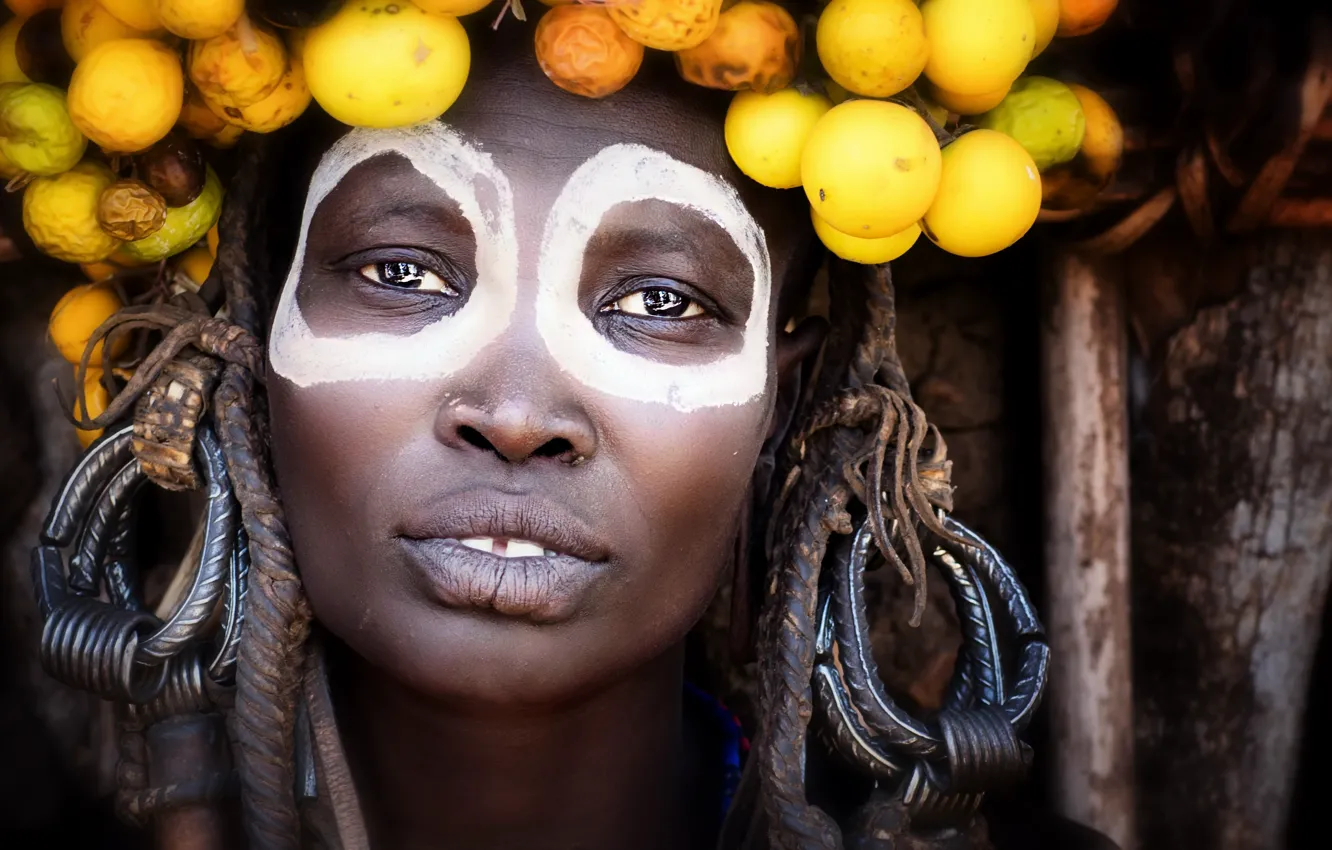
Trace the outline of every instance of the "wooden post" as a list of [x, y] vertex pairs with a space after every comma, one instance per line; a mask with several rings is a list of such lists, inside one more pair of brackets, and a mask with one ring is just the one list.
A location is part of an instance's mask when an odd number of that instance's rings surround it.
[[1135, 846], [1130, 621], [1128, 608], [1129, 542], [1125, 308], [1121, 282], [1112, 263], [1063, 252], [1054, 259], [1042, 335], [1046, 525], [1046, 604], [1043, 611], [1053, 651], [1049, 702], [1052, 729], [1053, 799], [1060, 814], [1102, 831], [1127, 850]]
[[[1261, 234], [1239, 257], [1242, 286], [1223, 303], [1200, 310], [1172, 334], [1151, 370], [1152, 383], [1134, 433], [1134, 620], [1141, 836], [1146, 847], [1204, 847], [1210, 850], [1269, 850], [1284, 846], [1311, 666], [1332, 567], [1332, 234], [1313, 231]], [[1157, 288], [1169, 281], [1144, 281]]]

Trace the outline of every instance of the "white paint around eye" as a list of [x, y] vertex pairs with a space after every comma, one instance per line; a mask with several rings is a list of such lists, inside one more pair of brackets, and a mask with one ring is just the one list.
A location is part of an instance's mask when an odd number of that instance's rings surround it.
[[[305, 206], [296, 253], [281, 292], [270, 337], [269, 356], [273, 371], [300, 387], [354, 380], [433, 380], [456, 373], [508, 326], [516, 304], [518, 255], [512, 190], [506, 177], [491, 158], [444, 124], [432, 122], [412, 127], [388, 130], [353, 129], [326, 152], [314, 173]], [[474, 291], [461, 309], [409, 335], [365, 333], [339, 337], [316, 336], [305, 320], [296, 296], [303, 269], [310, 222], [321, 203], [353, 167], [373, 156], [396, 152], [458, 203], [475, 236], [477, 278]], [[490, 184], [484, 200], [477, 184]]]
[[[538, 266], [537, 329], [560, 368], [595, 390], [633, 400], [665, 404], [684, 412], [706, 407], [744, 404], [763, 394], [768, 376], [768, 315], [771, 292], [771, 268], [764, 234], [733, 188], [719, 178], [661, 152], [641, 145], [619, 144], [604, 148], [584, 163], [572, 174], [550, 211], [543, 235]], [[693, 210], [717, 224], [735, 241], [753, 271], [753, 294], [740, 350], [708, 363], [680, 365], [654, 361], [620, 350], [598, 332], [579, 306], [578, 295], [586, 246], [606, 213], [617, 204], [657, 199]]]

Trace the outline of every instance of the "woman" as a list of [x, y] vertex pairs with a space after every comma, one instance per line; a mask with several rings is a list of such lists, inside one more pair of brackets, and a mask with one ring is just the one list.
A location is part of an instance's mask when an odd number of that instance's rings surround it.
[[[127, 746], [130, 811], [201, 810], [225, 785], [202, 776], [163, 786], [164, 727], [205, 707], [228, 718], [250, 846], [258, 848], [585, 848], [981, 846], [985, 829], [973, 816], [982, 792], [1020, 777], [1028, 757], [1016, 736], [1040, 700], [1046, 649], [1020, 587], [988, 547], [943, 513], [952, 503], [944, 445], [911, 399], [893, 348], [892, 292], [886, 269], [834, 268], [830, 322], [802, 316], [818, 256], [803, 196], [758, 188], [731, 165], [720, 131], [721, 102], [652, 66], [615, 97], [593, 102], [561, 93], [542, 76], [524, 39], [478, 32], [471, 83], [440, 124], [387, 132], [325, 127], [312, 118], [249, 153], [225, 215], [215, 283], [225, 290], [225, 322], [182, 311], [128, 311], [120, 327], [175, 326], [101, 421], [113, 422], [141, 392], [135, 450], [157, 482], [174, 481], [160, 446], [172, 432], [191, 368], [210, 412], [186, 426], [223, 523], [230, 481], [248, 544], [249, 582], [242, 580], [243, 549], [210, 532], [202, 560], [217, 567], [234, 554], [216, 672], [239, 634], [234, 695], [220, 675], [189, 691], [171, 663], [156, 662], [169, 682], [136, 694], [168, 693], [132, 716], [149, 749]], [[968, 621], [968, 645], [944, 716], [927, 724], [905, 716], [883, 692], [869, 652], [860, 573], [883, 557], [923, 592], [925, 560], [936, 548]], [[733, 630], [747, 635], [751, 608], [766, 611], [752, 641], [760, 672], [760, 727], [740, 781], [741, 738], [732, 721], [684, 681], [684, 642], [733, 564]], [[86, 464], [66, 489], [37, 557], [39, 590], [54, 622], [69, 608], [56, 544], [69, 541]], [[100, 573], [127, 607], [135, 596], [115, 537], [101, 566], [72, 565], [70, 586]], [[88, 685], [96, 676], [68, 672], [77, 659], [48, 623], [47, 667]], [[1015, 647], [1006, 662], [997, 651], [999, 633]]]

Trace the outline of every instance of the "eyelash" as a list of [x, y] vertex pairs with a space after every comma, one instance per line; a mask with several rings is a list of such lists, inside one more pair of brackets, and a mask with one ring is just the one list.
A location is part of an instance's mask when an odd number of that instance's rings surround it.
[[[422, 292], [434, 292], [447, 297], [458, 297], [459, 291], [440, 274], [421, 263], [411, 260], [383, 260], [361, 266], [358, 271], [363, 277], [373, 283], [395, 289]], [[405, 278], [417, 278], [420, 282], [416, 285], [405, 285], [388, 281], [385, 277], [399, 275]]]
[[[614, 300], [600, 308], [598, 312], [604, 314], [618, 313], [646, 318], [674, 321], [713, 316], [715, 314], [699, 300], [666, 286], [644, 286], [620, 295]], [[668, 305], [662, 306], [663, 295]]]

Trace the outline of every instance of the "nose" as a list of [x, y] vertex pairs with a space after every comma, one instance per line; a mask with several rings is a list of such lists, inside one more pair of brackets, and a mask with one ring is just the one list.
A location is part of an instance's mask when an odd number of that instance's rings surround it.
[[595, 428], [582, 410], [563, 410], [538, 398], [506, 398], [491, 406], [481, 401], [474, 403], [463, 400], [444, 404], [437, 415], [436, 433], [442, 443], [458, 450], [492, 452], [506, 462], [516, 464], [543, 458], [553, 459], [574, 465], [583, 463], [595, 454], [597, 446]]

